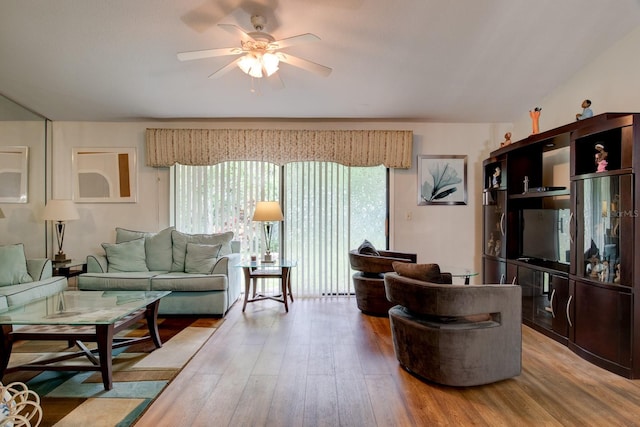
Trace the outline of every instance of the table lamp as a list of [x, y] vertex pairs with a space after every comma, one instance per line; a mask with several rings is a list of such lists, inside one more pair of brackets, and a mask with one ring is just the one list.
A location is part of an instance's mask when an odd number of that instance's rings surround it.
[[69, 200], [58, 200], [54, 199], [49, 201], [46, 205], [43, 212], [42, 219], [47, 220], [56, 221], [55, 225], [58, 247], [58, 252], [54, 258], [54, 262], [64, 262], [69, 261], [63, 251], [63, 244], [66, 221], [75, 220], [79, 219], [79, 215], [77, 210], [73, 201]]
[[259, 221], [264, 223], [264, 231], [266, 243], [266, 252], [262, 261], [262, 262], [269, 263], [274, 262], [271, 255], [271, 235], [273, 226], [273, 222], [283, 221], [284, 217], [278, 201], [261, 201], [257, 202], [253, 217], [253, 221]]

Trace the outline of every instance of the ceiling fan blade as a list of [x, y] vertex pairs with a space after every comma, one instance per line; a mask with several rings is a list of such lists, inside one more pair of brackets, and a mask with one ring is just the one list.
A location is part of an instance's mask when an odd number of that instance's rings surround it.
[[237, 64], [241, 58], [242, 57], [238, 58], [237, 58], [218, 70], [211, 74], [208, 78], [211, 79], [216, 79], [222, 76], [236, 68]]
[[325, 77], [329, 76], [333, 69], [302, 58], [280, 52], [278, 52], [277, 55], [281, 62], [287, 63], [291, 65], [320, 75]]
[[196, 51], [182, 52], [177, 54], [177, 56], [180, 61], [184, 61], [200, 59], [223, 56], [232, 55], [237, 55], [243, 52], [241, 48], [215, 48], [217, 49], [200, 50]]
[[218, 26], [224, 29], [232, 34], [240, 37], [242, 41], [250, 41], [254, 40], [249, 34], [235, 24], [218, 24]]
[[306, 43], [315, 41], [319, 41], [320, 39], [319, 37], [311, 33], [305, 33], [275, 41], [270, 45], [277, 45], [277, 49], [291, 46], [303, 43]]

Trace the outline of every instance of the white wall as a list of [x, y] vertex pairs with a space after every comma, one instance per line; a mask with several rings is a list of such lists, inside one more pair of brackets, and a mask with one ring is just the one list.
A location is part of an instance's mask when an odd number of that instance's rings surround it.
[[[64, 248], [68, 256], [81, 258], [90, 253], [102, 253], [100, 242], [114, 242], [116, 226], [139, 230], [154, 231], [169, 226], [169, 170], [165, 168], [158, 169], [145, 166], [145, 129], [149, 127], [184, 128], [273, 128], [296, 129], [405, 129], [414, 131], [414, 144], [413, 167], [408, 170], [393, 170], [392, 177], [390, 244], [392, 249], [417, 252], [419, 262], [435, 262], [474, 268], [479, 271], [481, 267], [479, 246], [482, 232], [481, 221], [482, 160], [497, 147], [509, 125], [482, 124], [449, 124], [401, 122], [310, 121], [210, 121], [190, 122], [91, 123], [87, 122], [53, 122], [53, 198], [68, 198], [72, 196], [71, 155], [73, 147], [136, 147], [138, 155], [138, 203], [102, 204], [78, 204], [81, 219], [67, 224]], [[417, 206], [417, 171], [415, 160], [418, 154], [462, 154], [468, 156], [468, 204], [464, 206]]]
[[[640, 79], [637, 74], [640, 67], [640, 57], [637, 52], [640, 44], [640, 27], [633, 31], [609, 49], [605, 51], [564, 85], [531, 107], [541, 106], [540, 127], [541, 132], [555, 128], [571, 122], [575, 120], [575, 114], [582, 111], [581, 104], [584, 99], [589, 99], [593, 102], [591, 108], [595, 115], [607, 112], [640, 112]], [[528, 112], [524, 112], [522, 118], [514, 124], [513, 142], [527, 137], [531, 131], [531, 121]]]

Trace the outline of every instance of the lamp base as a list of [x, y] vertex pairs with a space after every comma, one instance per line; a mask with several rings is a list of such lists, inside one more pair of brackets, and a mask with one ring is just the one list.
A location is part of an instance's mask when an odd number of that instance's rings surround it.
[[53, 261], [57, 263], [64, 263], [69, 262], [72, 261], [65, 256], [67, 255], [62, 252], [58, 252], [54, 257]]
[[261, 261], [261, 262], [266, 263], [274, 263], [275, 261], [270, 253], [266, 253]]

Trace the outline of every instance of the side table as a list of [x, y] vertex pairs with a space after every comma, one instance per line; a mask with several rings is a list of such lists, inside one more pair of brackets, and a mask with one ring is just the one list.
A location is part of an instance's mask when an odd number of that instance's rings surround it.
[[68, 278], [74, 277], [86, 272], [87, 268], [86, 262], [82, 260], [71, 260], [67, 262], [52, 261], [53, 271], [53, 276], [64, 276]]
[[[291, 285], [290, 270], [297, 265], [297, 261], [285, 260], [277, 260], [271, 263], [266, 263], [259, 261], [255, 261], [243, 262], [237, 266], [243, 269], [245, 280], [245, 288], [243, 308], [244, 313], [247, 303], [268, 299], [276, 301], [284, 304], [286, 313], [288, 310], [288, 305], [287, 294], [293, 303]], [[281, 283], [281, 295], [266, 295], [257, 293], [257, 279], [262, 278], [279, 278]], [[253, 289], [251, 292], [251, 284], [253, 284]], [[252, 294], [250, 299], [249, 297], [250, 292]]]

